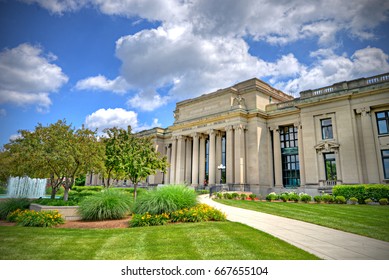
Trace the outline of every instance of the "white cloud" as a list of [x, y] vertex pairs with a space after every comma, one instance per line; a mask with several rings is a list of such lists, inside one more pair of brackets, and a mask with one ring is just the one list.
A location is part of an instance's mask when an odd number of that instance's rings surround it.
[[138, 116], [136, 112], [132, 111], [128, 111], [124, 109], [120, 108], [110, 109], [112, 108], [106, 109], [102, 108], [91, 114], [86, 117], [85, 122], [86, 127], [93, 129], [97, 129], [101, 132], [106, 128], [118, 127], [122, 128], [127, 129], [128, 126], [131, 126], [133, 131], [135, 132], [146, 129], [149, 129], [156, 126], [160, 126], [157, 119], [154, 119], [152, 125], [142, 124], [138, 123]]
[[389, 71], [389, 56], [380, 49], [376, 48], [369, 47], [357, 50], [354, 54], [349, 57], [345, 55], [342, 56], [336, 55], [331, 49], [321, 50], [311, 53], [311, 57], [318, 58], [314, 66], [302, 68], [303, 69], [295, 79], [285, 81], [281, 81], [275, 85], [286, 92], [293, 93], [297, 93], [303, 90], [313, 89], [333, 84], [337, 82], [359, 78], [362, 76], [370, 76]]
[[99, 76], [91, 77], [78, 81], [75, 87], [76, 89], [81, 90], [96, 90], [113, 91], [111, 92], [122, 94], [127, 92], [127, 91], [130, 87], [126, 81], [121, 77], [120, 76], [113, 80], [110, 80], [106, 78], [106, 77], [102, 75], [97, 75]]
[[158, 94], [145, 95], [141, 93], [137, 94], [131, 98], [126, 102], [129, 107], [138, 109], [142, 111], [153, 111], [158, 108], [164, 105], [166, 105], [169, 99], [168, 97], [162, 97]]
[[56, 57], [52, 54], [48, 54], [46, 58], [42, 53], [44, 51], [39, 47], [26, 44], [22, 44], [12, 49], [6, 49], [0, 53], [0, 103], [11, 103], [20, 106], [36, 104], [38, 111], [46, 111], [51, 104], [49, 93], [55, 92], [64, 84], [68, 81], [68, 77], [64, 74], [59, 66], [51, 63]]

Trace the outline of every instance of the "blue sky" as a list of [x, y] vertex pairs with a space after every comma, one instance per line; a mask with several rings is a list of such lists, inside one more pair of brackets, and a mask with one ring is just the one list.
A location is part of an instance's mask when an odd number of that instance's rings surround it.
[[173, 123], [173, 113], [176, 102], [230, 86], [237, 82], [256, 77], [287, 93], [297, 96], [303, 90], [329, 85], [341, 81], [389, 72], [389, 1], [381, 0], [270, 1], [266, 0], [104, 0], [40, 0], [0, 1], [0, 145], [7, 143], [11, 137], [16, 137], [19, 129], [33, 129], [39, 123], [46, 125], [63, 118], [78, 128], [83, 124], [92, 129], [131, 125], [137, 131], [157, 126], [166, 127]]

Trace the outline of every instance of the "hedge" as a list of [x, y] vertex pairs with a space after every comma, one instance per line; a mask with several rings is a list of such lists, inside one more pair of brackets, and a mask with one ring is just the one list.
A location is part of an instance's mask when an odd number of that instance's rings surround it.
[[376, 202], [383, 198], [389, 198], [389, 185], [377, 184], [365, 184], [361, 185], [340, 185], [334, 186], [333, 191], [333, 196], [344, 196], [347, 200], [353, 197], [357, 198], [359, 203], [363, 203], [367, 199], [371, 199]]

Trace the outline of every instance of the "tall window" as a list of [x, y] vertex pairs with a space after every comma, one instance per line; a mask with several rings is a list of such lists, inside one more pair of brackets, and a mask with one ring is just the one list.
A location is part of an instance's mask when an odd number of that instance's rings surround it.
[[384, 177], [385, 179], [389, 179], [389, 150], [383, 150], [381, 151], [382, 157], [383, 166], [384, 172]]
[[[223, 135], [221, 141], [222, 139], [222, 162], [223, 166], [226, 166], [226, 137], [227, 136]], [[226, 169], [225, 167], [222, 171], [221, 169], [221, 175], [222, 183], [225, 183], [226, 181]]]
[[288, 126], [280, 127], [280, 139], [282, 159], [282, 164], [283, 184], [285, 188], [294, 188], [300, 186], [300, 170], [298, 152], [298, 133], [297, 128], [293, 126]]
[[208, 183], [209, 176], [208, 178], [209, 174], [209, 149], [210, 143], [209, 138], [207, 138], [205, 144], [206, 149], [205, 150], [205, 178]]
[[322, 119], [321, 122], [322, 139], [324, 140], [329, 139], [333, 139], [332, 119], [330, 118], [326, 119]]
[[325, 167], [326, 175], [326, 180], [335, 181], [337, 180], [336, 163], [335, 154], [333, 153], [328, 153], [324, 154]]
[[381, 112], [377, 112], [376, 115], [378, 129], [378, 133], [379, 135], [384, 134], [388, 134], [389, 132], [389, 111], [385, 111]]

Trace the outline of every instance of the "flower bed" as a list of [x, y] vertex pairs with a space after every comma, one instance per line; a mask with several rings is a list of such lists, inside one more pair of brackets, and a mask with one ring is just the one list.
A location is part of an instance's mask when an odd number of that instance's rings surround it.
[[142, 214], [133, 214], [131, 219], [129, 223], [131, 227], [154, 226], [159, 225], [163, 225], [168, 223], [189, 222], [217, 221], [225, 221], [226, 219], [225, 214], [218, 210], [205, 204], [200, 204], [190, 208], [186, 208], [169, 213], [155, 214], [153, 215], [148, 213]]

